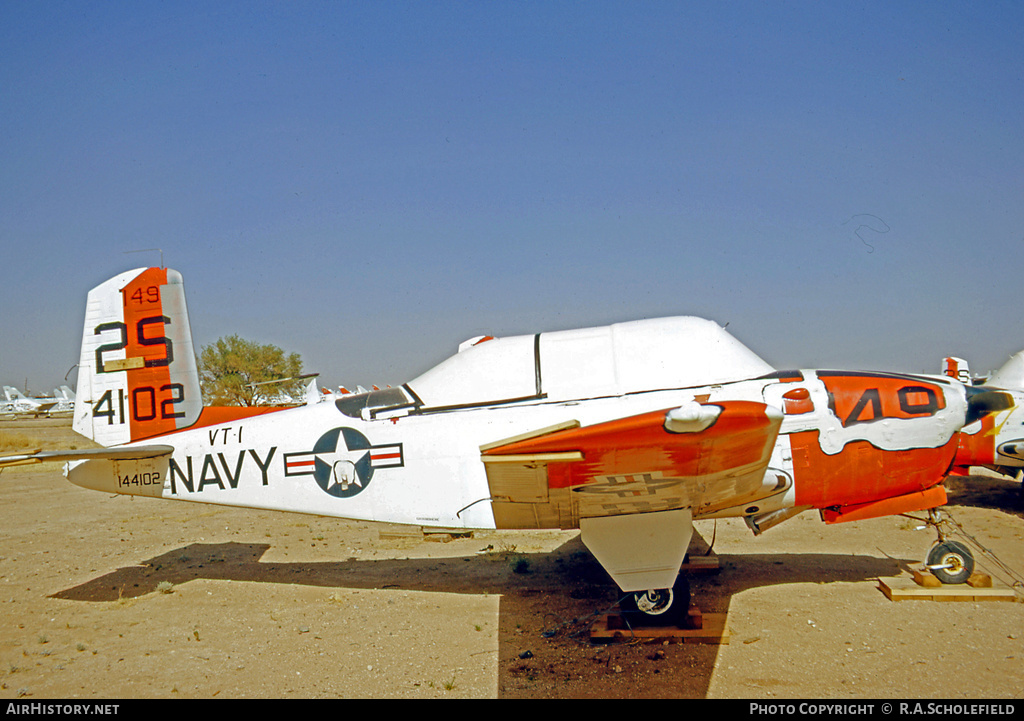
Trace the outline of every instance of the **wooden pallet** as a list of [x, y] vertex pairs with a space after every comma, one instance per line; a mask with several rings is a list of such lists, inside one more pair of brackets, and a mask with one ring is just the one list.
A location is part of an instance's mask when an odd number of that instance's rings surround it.
[[943, 584], [925, 569], [915, 569], [911, 576], [903, 575], [896, 578], [879, 578], [879, 588], [891, 601], [918, 600], [945, 601], [949, 602], [966, 601], [1016, 601], [1021, 600], [1012, 588], [1004, 586], [994, 586], [989, 575], [976, 573], [964, 584]]
[[704, 614], [695, 606], [691, 604], [684, 627], [668, 626], [639, 626], [631, 620], [628, 624], [623, 616], [616, 614], [608, 614], [601, 616], [590, 628], [590, 640], [595, 643], [626, 643], [637, 640], [646, 641], [664, 641], [678, 643], [729, 644], [729, 635], [726, 625], [727, 614]]
[[716, 573], [720, 571], [719, 559], [716, 554], [712, 554], [695, 556], [688, 555], [681, 566], [680, 572], [684, 574], [691, 574]]

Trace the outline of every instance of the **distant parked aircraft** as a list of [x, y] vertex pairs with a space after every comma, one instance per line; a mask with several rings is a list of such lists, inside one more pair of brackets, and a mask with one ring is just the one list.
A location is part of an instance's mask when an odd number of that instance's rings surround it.
[[[9, 386], [3, 386], [4, 394], [7, 402], [3, 405], [2, 412], [7, 415], [30, 416], [37, 417], [57, 412], [57, 408], [61, 400], [56, 397], [44, 397], [28, 398], [16, 388]], [[71, 410], [70, 407], [64, 410]]]

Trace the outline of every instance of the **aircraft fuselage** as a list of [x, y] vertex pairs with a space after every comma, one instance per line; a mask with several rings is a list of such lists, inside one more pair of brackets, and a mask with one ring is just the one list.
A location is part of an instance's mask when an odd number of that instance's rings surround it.
[[[621, 499], [635, 506], [637, 494], [647, 494], [653, 511], [672, 504], [692, 507], [694, 518], [721, 516], [760, 516], [789, 508], [840, 508], [923, 492], [941, 483], [954, 458], [966, 406], [963, 387], [955, 381], [900, 375], [797, 371], [749, 380], [694, 388], [640, 392], [611, 397], [552, 402], [541, 399], [454, 409], [383, 407], [357, 413], [342, 412], [343, 403], [325, 402], [162, 435], [159, 440], [176, 448], [169, 458], [121, 464], [103, 460], [81, 462], [68, 471], [71, 482], [105, 491], [377, 521], [444, 527], [493, 528], [508, 524], [491, 507], [499, 502], [537, 507], [536, 527], [578, 527], [580, 517], [611, 514]], [[516, 498], [497, 490], [481, 455], [481, 447], [572, 421], [584, 428], [646, 413], [664, 412], [695, 400], [708, 406], [722, 401], [753, 401], [783, 410], [783, 418], [763, 480], [740, 490], [718, 484], [713, 490], [695, 476], [665, 474], [654, 482], [634, 485], [631, 472], [644, 473], [652, 464], [642, 447], [631, 460], [619, 449], [611, 472], [575, 472], [585, 461], [555, 460], [549, 464], [549, 477], [566, 479], [566, 487]], [[603, 449], [583, 446], [569, 449], [596, 458]]]

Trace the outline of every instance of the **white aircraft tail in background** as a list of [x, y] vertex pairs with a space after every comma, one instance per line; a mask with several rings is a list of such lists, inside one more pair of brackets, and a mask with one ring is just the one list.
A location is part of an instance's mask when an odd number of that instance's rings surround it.
[[943, 364], [942, 371], [944, 375], [958, 380], [966, 385], [971, 385], [972, 383], [969, 366], [966, 360], [959, 358], [950, 356], [943, 359]]
[[[988, 410], [964, 428], [961, 434], [961, 450], [958, 456], [961, 461], [954, 469], [953, 473], [967, 475], [971, 465], [992, 469], [1008, 476], [1015, 476], [1018, 481], [1024, 480], [1024, 350], [1013, 355], [997, 370], [990, 375], [979, 388], [990, 391], [1001, 390], [1003, 394], [982, 393], [975, 402], [975, 408]], [[1024, 498], [1024, 485], [1020, 491]]]
[[992, 386], [1016, 390], [1024, 390], [1024, 350], [1011, 356], [1003, 366], [992, 374], [990, 378], [987, 380], [987, 384]]
[[59, 388], [54, 390], [54, 396], [57, 400], [57, 404], [54, 408], [54, 412], [59, 413], [70, 413], [74, 411], [75, 398], [75, 394], [68, 386], [64, 385]]

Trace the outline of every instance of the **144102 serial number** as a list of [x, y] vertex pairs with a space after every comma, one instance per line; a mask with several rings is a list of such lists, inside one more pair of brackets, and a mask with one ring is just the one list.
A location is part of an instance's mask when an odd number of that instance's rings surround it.
[[161, 472], [157, 471], [152, 472], [147, 472], [131, 474], [122, 476], [118, 474], [118, 487], [162, 486]]

